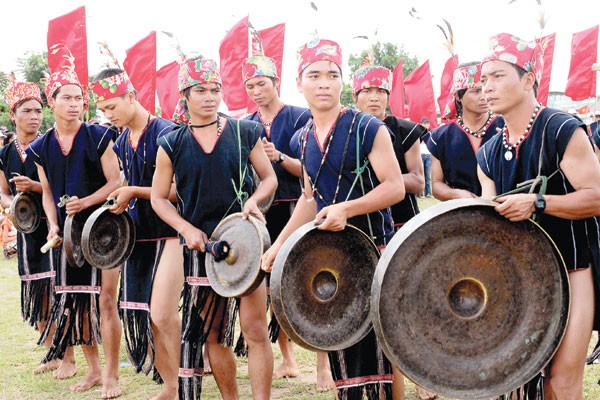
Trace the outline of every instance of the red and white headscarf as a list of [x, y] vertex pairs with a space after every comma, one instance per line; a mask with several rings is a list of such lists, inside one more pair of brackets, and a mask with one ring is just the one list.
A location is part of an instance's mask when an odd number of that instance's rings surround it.
[[320, 61], [330, 61], [336, 64], [341, 70], [342, 58], [342, 53], [339, 44], [333, 41], [324, 39], [315, 39], [301, 46], [297, 51], [298, 69], [298, 76], [312, 63]]
[[489, 45], [491, 53], [482, 60], [482, 65], [487, 62], [496, 60], [503, 61], [516, 65], [529, 72], [533, 72], [536, 77], [537, 84], [541, 83], [540, 82], [543, 70], [543, 52], [541, 46], [535, 41], [526, 41], [508, 33], [501, 33], [490, 38]]
[[278, 78], [277, 70], [275, 62], [272, 58], [262, 55], [254, 55], [246, 59], [242, 67], [242, 74], [244, 83], [250, 79], [258, 76], [262, 76], [274, 78]]
[[90, 83], [90, 90], [94, 97], [96, 102], [106, 100], [124, 95], [135, 90], [126, 72], [124, 72], [102, 79]]
[[5, 95], [6, 101], [9, 107], [10, 111], [14, 111], [15, 108], [22, 102], [26, 100], [35, 99], [41, 104], [43, 104], [41, 97], [41, 91], [37, 84], [28, 82], [15, 82], [6, 89]]
[[374, 87], [375, 88], [383, 89], [390, 93], [392, 88], [392, 81], [393, 75], [390, 70], [382, 66], [367, 65], [356, 70], [353, 75], [352, 82], [353, 94], [355, 95], [362, 90]]

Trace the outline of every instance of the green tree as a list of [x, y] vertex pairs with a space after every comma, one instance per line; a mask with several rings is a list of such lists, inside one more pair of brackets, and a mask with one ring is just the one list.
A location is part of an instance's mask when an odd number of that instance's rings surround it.
[[[47, 103], [43, 89], [45, 86], [45, 78], [48, 73], [47, 60], [47, 52], [38, 53], [32, 52], [27, 52], [25, 58], [18, 58], [17, 63], [19, 68], [17, 72], [21, 73], [21, 79], [25, 81], [35, 83], [40, 87], [44, 104], [48, 104]], [[5, 91], [9, 84], [8, 74], [0, 71], [0, 93], [2, 98], [0, 101], [0, 124], [14, 131], [15, 128], [10, 117], [10, 111], [4, 99]], [[43, 111], [43, 122], [40, 131], [44, 132], [52, 126], [54, 122], [54, 117], [49, 107], [44, 106]]]
[[[357, 55], [351, 54], [348, 61], [351, 73], [350, 76], [358, 69], [364, 65], [366, 60], [371, 59], [375, 65], [381, 65], [393, 71], [401, 58], [403, 62], [403, 69], [405, 77], [418, 67], [419, 62], [416, 56], [412, 56], [404, 50], [404, 46], [399, 47], [395, 44], [388, 42], [385, 43], [377, 42]], [[352, 96], [352, 89], [350, 84], [345, 84], [342, 93], [341, 100], [342, 104], [351, 107], [354, 103]]]

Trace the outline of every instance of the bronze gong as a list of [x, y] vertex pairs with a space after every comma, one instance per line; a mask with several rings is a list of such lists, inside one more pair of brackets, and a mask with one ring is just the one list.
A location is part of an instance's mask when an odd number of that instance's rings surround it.
[[14, 197], [10, 207], [9, 217], [15, 228], [21, 232], [26, 234], [34, 232], [38, 227], [40, 223], [42, 211], [40, 195], [29, 192], [19, 192]]
[[361, 231], [348, 224], [343, 231], [338, 232], [319, 230], [312, 221], [297, 229], [284, 243], [275, 259], [271, 274], [270, 285], [271, 304], [280, 326], [294, 342], [307, 349], [315, 351], [334, 351], [348, 348], [362, 339], [371, 329], [369, 313], [370, 304], [369, 299], [373, 275], [379, 256], [379, 251], [371, 240]]
[[81, 248], [81, 237], [83, 228], [85, 221], [85, 215], [79, 213], [66, 216], [63, 231], [63, 244], [68, 264], [74, 267], [82, 267], [86, 261]]
[[270, 237], [265, 224], [252, 216], [247, 219], [242, 218], [242, 213], [234, 213], [223, 219], [214, 230], [206, 247], [205, 262], [207, 277], [211, 286], [216, 293], [225, 297], [241, 297], [251, 293], [260, 285], [264, 277], [264, 272], [261, 268], [261, 256], [271, 245]]
[[492, 398], [508, 392], [531, 380], [550, 360], [562, 340], [568, 319], [570, 298], [568, 278], [564, 263], [554, 243], [538, 224], [530, 220], [512, 223], [494, 210], [495, 203], [481, 199], [460, 199], [445, 202], [431, 207], [414, 217], [397, 232], [383, 253], [376, 270], [372, 291], [371, 308], [374, 329], [386, 355], [411, 380], [445, 397], [468, 399]]
[[94, 211], [87, 219], [83, 228], [81, 240], [81, 248], [86, 260], [94, 267], [103, 270], [113, 269], [119, 267], [131, 255], [135, 242], [135, 227], [132, 219], [128, 212], [124, 212], [120, 214], [114, 214], [109, 209], [114, 203], [114, 199], [109, 199], [104, 205]]

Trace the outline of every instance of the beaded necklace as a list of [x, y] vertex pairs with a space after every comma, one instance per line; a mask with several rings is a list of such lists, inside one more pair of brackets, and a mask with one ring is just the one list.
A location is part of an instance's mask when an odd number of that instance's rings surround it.
[[465, 125], [461, 114], [458, 116], [457, 121], [458, 125], [467, 133], [477, 138], [481, 138], [486, 134], [490, 124], [492, 120], [492, 113], [488, 111], [488, 117], [484, 125], [479, 129], [475, 131], [473, 131]]
[[[134, 162], [133, 163], [134, 157], [141, 158], [142, 162], [142, 169], [139, 175], [137, 184], [139, 184], [143, 178], [144, 173], [146, 164], [147, 164], [146, 157], [147, 137], [144, 135], [148, 128], [151, 121], [151, 115], [152, 114], [148, 113], [147, 121], [138, 141], [143, 140], [143, 154], [141, 157], [137, 151], [137, 146], [134, 148], [131, 138], [131, 129], [127, 133], [127, 139], [133, 152], [131, 159], [129, 161], [129, 149], [126, 149], [125, 154], [125, 168], [127, 171], [126, 178], [127, 180], [126, 185], [129, 185], [129, 182], [131, 182], [131, 173]], [[134, 209], [137, 203], [138, 198], [136, 196], [133, 200], [133, 204], [129, 205], [129, 209]], [[155, 168], [155, 165], [152, 166]]]
[[15, 147], [20, 158], [23, 163], [26, 161], [27, 155], [26, 151], [25, 150], [32, 142], [41, 136], [40, 132], [38, 132], [35, 137], [35, 138], [26, 143], [22, 143], [17, 137], [15, 141], [14, 140], [15, 146]]
[[[324, 153], [318, 168], [314, 181], [311, 178], [309, 174], [307, 174], [311, 187], [311, 192], [316, 194], [324, 201], [323, 196], [317, 191], [317, 183], [321, 173], [323, 165], [325, 164], [333, 139], [337, 125], [341, 117], [344, 113], [346, 109], [342, 107], [338, 115], [327, 136], [327, 141]], [[312, 129], [314, 131], [315, 139], [318, 141], [316, 134], [316, 127], [312, 118], [309, 126], [307, 126], [305, 136], [302, 144], [301, 157], [301, 166], [304, 170], [306, 149], [309, 135]], [[338, 176], [336, 188], [333, 199], [333, 204], [335, 204], [339, 191], [341, 179], [343, 175], [343, 168], [340, 168], [340, 172]], [[314, 197], [310, 197], [307, 201], [314, 201]], [[345, 157], [343, 157], [342, 164], [344, 161]], [[347, 141], [350, 137], [349, 133]], [[347, 148], [347, 143], [345, 147]]]
[[265, 129], [268, 138], [269, 136], [270, 138], [270, 131], [275, 118], [276, 118], [280, 111], [286, 106], [282, 102], [281, 106], [273, 116], [270, 121], [266, 122], [265, 122], [262, 114], [260, 110], [260, 108], [257, 110], [259, 118]]
[[[53, 129], [54, 128], [55, 137], [58, 143], [60, 148], [63, 155], [66, 156], [69, 154], [70, 150], [68, 152], [66, 149], [63, 145], [60, 139], [60, 135], [55, 122]], [[77, 129], [75, 135], [77, 134], [81, 126], [81, 124]]]
[[504, 126], [501, 133], [502, 135], [502, 142], [505, 149], [504, 157], [506, 161], [511, 161], [513, 158], [513, 150], [517, 151], [516, 150], [523, 140], [525, 140], [529, 134], [532, 128], [537, 115], [542, 105], [539, 102], [535, 107], [528, 124], [523, 134], [522, 134], [514, 145], [511, 145], [508, 141], [508, 130], [507, 125]]

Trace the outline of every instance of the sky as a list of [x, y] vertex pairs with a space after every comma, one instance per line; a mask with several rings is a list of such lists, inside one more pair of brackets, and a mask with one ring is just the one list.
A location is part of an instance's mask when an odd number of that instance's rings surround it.
[[[122, 65], [126, 50], [153, 30], [158, 32], [158, 68], [178, 58], [173, 40], [160, 31], [171, 32], [186, 55], [201, 54], [219, 61], [218, 47], [227, 30], [247, 15], [255, 28], [260, 30], [280, 23], [286, 23], [286, 31], [281, 93], [282, 100], [288, 104], [305, 105], [302, 95], [298, 93], [295, 81], [296, 62], [295, 55], [297, 48], [314, 37], [316, 31], [319, 37], [337, 41], [341, 46], [345, 64], [350, 53], [356, 55], [378, 41], [394, 43], [422, 63], [429, 60], [436, 96], [444, 63], [450, 55], [444, 44], [446, 38], [435, 24], [443, 24], [443, 18], [451, 24], [454, 34], [454, 49], [461, 62], [480, 60], [486, 53], [488, 38], [497, 33], [508, 32], [528, 40], [556, 32], [556, 43], [550, 91], [564, 91], [569, 69], [572, 34], [591, 28], [599, 23], [597, 0], [361, 0], [314, 0], [317, 10], [312, 7], [310, 0], [221, 0], [214, 2], [194, 0], [165, 1], [103, 0], [53, 0], [41, 2], [11, 1], [4, 4], [0, 26], [4, 34], [0, 46], [0, 71], [9, 72], [17, 69], [17, 59], [26, 57], [28, 51], [45, 52], [48, 21], [82, 6], [86, 6], [88, 47], [88, 68], [91, 76], [102, 69], [107, 57], [100, 54], [98, 42], [106, 41]], [[540, 9], [544, 10], [547, 22], [543, 31], [539, 26]], [[408, 12], [414, 7], [420, 19], [411, 17]], [[345, 81], [350, 77], [346, 63], [343, 67]]]

